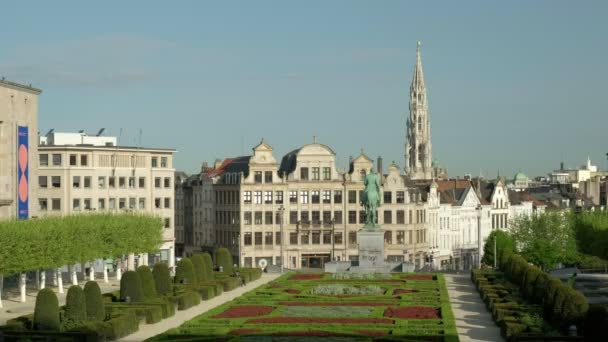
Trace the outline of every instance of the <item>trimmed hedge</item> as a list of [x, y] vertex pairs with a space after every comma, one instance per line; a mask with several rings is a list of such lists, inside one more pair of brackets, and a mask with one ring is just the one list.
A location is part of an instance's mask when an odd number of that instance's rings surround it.
[[200, 295], [196, 292], [191, 291], [187, 291], [175, 297], [178, 305], [178, 310], [185, 310], [197, 305], [199, 305], [201, 301], [201, 299]]
[[202, 255], [205, 267], [204, 270], [205, 276], [204, 280], [209, 281], [215, 280], [214, 276], [213, 269], [213, 263], [211, 255], [208, 253], [203, 253]]
[[223, 273], [232, 274], [233, 272], [233, 261], [232, 256], [228, 249], [221, 247], [216, 252], [216, 262], [219, 268], [220, 266], [221, 268]]
[[119, 315], [123, 312], [129, 311], [133, 311], [139, 319], [145, 319], [147, 324], [153, 324], [158, 322], [163, 319], [163, 308], [159, 305], [149, 305], [146, 303], [111, 303], [106, 306], [106, 310], [112, 315]]
[[137, 272], [133, 271], [126, 271], [122, 277], [120, 283], [120, 300], [125, 302], [128, 296], [130, 301], [134, 303], [141, 302], [145, 299], [143, 294], [143, 290], [141, 280]]
[[83, 289], [78, 285], [72, 285], [68, 290], [66, 297], [65, 315], [65, 319], [66, 319], [72, 322], [79, 322], [87, 320], [87, 313], [85, 295]]
[[36, 299], [34, 315], [33, 321], [34, 329], [39, 330], [47, 330], [56, 331], [60, 330], [59, 308], [57, 296], [55, 294], [50, 288], [46, 288], [39, 291]]
[[105, 306], [104, 308], [101, 292], [98, 284], [94, 281], [89, 281], [84, 285], [85, 302], [87, 317], [88, 320], [99, 321], [103, 321], [105, 318]]
[[145, 298], [149, 300], [157, 298], [157, 294], [154, 277], [149, 267], [144, 265], [138, 267], [137, 272], [140, 278], [142, 285], [143, 294]]
[[154, 278], [156, 293], [162, 296], [172, 294], [172, 285], [170, 271], [166, 262], [162, 262], [154, 264], [152, 273]]
[[193, 284], [197, 283], [197, 279], [195, 274], [193, 265], [190, 259], [185, 257], [180, 260], [177, 265], [176, 272], [174, 279], [174, 283], [179, 284]]
[[199, 283], [206, 281], [205, 267], [205, 263], [202, 255], [200, 254], [195, 254], [190, 258], [193, 265], [194, 273], [195, 273], [196, 281]]

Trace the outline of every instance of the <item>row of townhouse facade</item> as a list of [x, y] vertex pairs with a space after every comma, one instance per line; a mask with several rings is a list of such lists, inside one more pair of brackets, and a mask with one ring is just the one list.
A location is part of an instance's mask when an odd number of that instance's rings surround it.
[[[305, 145], [285, 155], [280, 162], [274, 157], [272, 147], [263, 141], [254, 148], [251, 156], [224, 159], [197, 175], [189, 177], [191, 181], [175, 185], [184, 192], [184, 203], [176, 203], [176, 216], [191, 216], [181, 219], [185, 224], [177, 234], [178, 249], [186, 255], [195, 250], [212, 250], [220, 246], [230, 247], [237, 263], [247, 266], [259, 265], [262, 260], [271, 265], [282, 264], [289, 269], [320, 268], [329, 260], [358, 260], [357, 233], [365, 223], [364, 210], [360, 203], [364, 176], [374, 168], [374, 162], [363, 153], [351, 160], [347, 171], [340, 171], [336, 166], [336, 154], [330, 147], [316, 142]], [[484, 240], [493, 229], [507, 229], [510, 220], [521, 213], [532, 212], [536, 208], [531, 201], [510, 203], [507, 189], [501, 180], [494, 183], [466, 180], [409, 180], [394, 162], [383, 173], [380, 158], [378, 164], [382, 177], [382, 204], [379, 209], [378, 220], [384, 231], [385, 241], [385, 255], [388, 261], [409, 261], [421, 269], [432, 254], [434, 267], [454, 267], [465, 268], [472, 265], [478, 239], [478, 224], [481, 223], [481, 236]], [[196, 215], [193, 207], [200, 207], [203, 223], [194, 225]], [[186, 192], [199, 188], [197, 199], [186, 198]], [[188, 244], [198, 236], [205, 236], [199, 243]]]

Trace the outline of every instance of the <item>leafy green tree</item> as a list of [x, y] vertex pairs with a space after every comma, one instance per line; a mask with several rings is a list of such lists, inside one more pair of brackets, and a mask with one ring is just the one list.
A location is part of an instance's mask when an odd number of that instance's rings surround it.
[[156, 289], [155, 282], [153, 275], [149, 267], [144, 265], [138, 267], [137, 272], [141, 280], [143, 292], [146, 299], [153, 299], [157, 297], [157, 293]]
[[608, 259], [608, 212], [604, 211], [596, 211], [592, 212], [585, 212], [578, 214], [574, 214], [570, 215], [570, 220], [573, 227], [580, 251], [582, 253], [604, 259], [598, 261], [605, 265], [605, 261], [603, 261]]
[[89, 281], [84, 285], [84, 290], [86, 305], [86, 312], [88, 320], [99, 321], [103, 321], [105, 318], [105, 309], [100, 288], [97, 282], [93, 281]]
[[521, 255], [528, 261], [538, 266], [544, 270], [552, 268], [558, 263], [574, 263], [577, 259], [577, 246], [574, 232], [571, 226], [569, 214], [557, 212], [547, 212], [537, 215], [520, 217], [513, 222], [511, 226], [511, 232]]
[[170, 272], [168, 266], [166, 262], [158, 262], [153, 267], [153, 274], [155, 285], [156, 290], [159, 295], [166, 295], [172, 293], [173, 287], [171, 280]]
[[35, 330], [47, 330], [58, 331], [60, 328], [59, 309], [58, 300], [54, 292], [50, 288], [46, 288], [39, 291], [36, 300], [33, 322]]
[[84, 292], [79, 285], [74, 285], [69, 288], [66, 297], [65, 318], [72, 322], [79, 322], [87, 320], [87, 316], [85, 296]]
[[484, 264], [492, 266], [494, 265], [494, 240], [496, 240], [496, 252], [498, 256], [498, 260], [500, 260], [502, 256], [507, 250], [511, 252], [515, 250], [515, 243], [513, 239], [508, 232], [503, 231], [499, 230], [495, 230], [490, 233], [487, 239], [484, 246], [484, 254], [482, 260]]

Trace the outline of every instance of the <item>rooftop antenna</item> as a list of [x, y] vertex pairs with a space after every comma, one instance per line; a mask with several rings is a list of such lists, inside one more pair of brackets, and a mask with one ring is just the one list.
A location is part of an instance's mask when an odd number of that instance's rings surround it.
[[142, 130], [140, 127], [139, 132], [138, 147], [137, 145], [138, 149], [141, 147], [142, 136], [143, 134], [143, 128]]

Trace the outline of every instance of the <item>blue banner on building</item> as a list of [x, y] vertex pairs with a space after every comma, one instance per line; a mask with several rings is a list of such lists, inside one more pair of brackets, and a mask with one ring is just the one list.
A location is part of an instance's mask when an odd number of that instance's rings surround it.
[[27, 126], [18, 126], [18, 142], [17, 146], [18, 150], [17, 152], [18, 158], [17, 162], [18, 188], [17, 196], [18, 198], [18, 219], [27, 219], [29, 215], [29, 180], [28, 176], [29, 170], [29, 146], [28, 141], [29, 139]]

